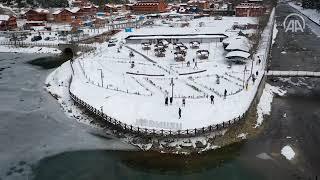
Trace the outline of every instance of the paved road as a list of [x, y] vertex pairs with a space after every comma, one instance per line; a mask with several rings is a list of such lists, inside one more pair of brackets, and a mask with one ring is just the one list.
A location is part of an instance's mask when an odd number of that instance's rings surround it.
[[313, 32], [320, 32], [320, 27], [311, 21], [306, 18], [306, 23], [307, 29], [303, 32], [292, 33], [290, 32], [284, 32], [282, 24], [286, 16], [292, 13], [297, 11], [290, 6], [285, 4], [280, 4], [276, 9], [276, 21], [279, 26], [278, 27], [279, 31], [276, 40], [276, 42], [273, 47], [272, 56], [272, 60], [270, 64], [270, 70], [281, 70], [286, 71], [291, 70], [320, 71], [320, 37]]
[[57, 101], [46, 92], [43, 88], [45, 78], [50, 71], [25, 63], [35, 57], [34, 55], [10, 54], [0, 53], [0, 149], [0, 179], [26, 179], [28, 170], [30, 170], [30, 165], [36, 161], [44, 157], [61, 152], [84, 149], [132, 149], [133, 147], [123, 143], [116, 139], [107, 139], [91, 135], [96, 130], [85, 125], [78, 123], [73, 119], [68, 118], [61, 109]]
[[285, 97], [276, 97], [273, 102], [272, 106], [272, 110], [270, 123], [266, 133], [272, 137], [271, 143], [273, 148], [277, 148], [277, 144], [282, 145], [290, 144], [293, 147], [297, 154], [297, 159], [293, 163], [300, 172], [304, 174], [305, 177], [310, 177], [315, 178], [315, 176], [320, 177], [319, 168], [320, 170], [320, 156], [319, 152], [320, 146], [320, 78], [286, 78], [284, 82], [279, 81], [273, 84], [281, 86], [288, 92]]
[[[250, 142], [254, 145], [260, 144], [260, 148], [267, 148], [270, 154], [275, 154], [282, 147], [289, 144], [293, 147], [297, 154], [297, 158], [292, 162], [288, 162], [287, 168], [292, 175], [296, 177], [310, 178], [315, 179], [316, 176], [320, 177], [319, 168], [320, 170], [320, 156], [319, 152], [320, 146], [320, 78], [284, 78], [283, 81], [271, 82], [271, 83], [284, 88], [289, 93], [284, 97], [276, 97], [273, 102], [271, 116], [267, 122], [267, 127], [264, 133], [256, 141]], [[272, 60], [270, 70], [281, 70], [320, 71], [320, 38], [314, 32], [315, 30], [320, 32], [320, 26], [315, 27], [313, 22], [307, 19], [306, 24], [308, 28], [304, 33], [285, 33], [283, 29], [279, 28], [279, 32], [272, 51]], [[286, 16], [296, 10], [289, 6], [281, 4], [277, 7], [276, 11], [277, 23], [281, 24]], [[285, 161], [277, 161], [281, 167], [285, 167]]]

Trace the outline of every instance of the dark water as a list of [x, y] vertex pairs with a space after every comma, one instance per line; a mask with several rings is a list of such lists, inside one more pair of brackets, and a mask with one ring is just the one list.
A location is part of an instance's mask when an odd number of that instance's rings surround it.
[[[15, 165], [7, 161], [13, 159], [18, 162], [26, 156], [35, 156], [39, 153], [46, 153], [56, 148], [63, 149], [63, 153], [52, 156], [46, 155], [37, 163], [32, 165], [32, 179], [39, 180], [63, 180], [78, 179], [82, 180], [103, 179], [216, 179], [232, 179], [236, 180], [249, 179], [291, 179], [314, 179], [318, 174], [320, 158], [318, 151], [320, 143], [319, 138], [320, 127], [319, 123], [320, 115], [319, 102], [320, 80], [307, 79], [303, 81], [307, 84], [313, 84], [311, 88], [293, 86], [289, 84], [284, 87], [289, 93], [284, 97], [276, 97], [273, 103], [271, 117], [265, 120], [265, 129], [260, 135], [241, 144], [237, 144], [224, 148], [198, 155], [182, 156], [167, 155], [150, 152], [104, 151], [100, 150], [86, 151], [78, 151], [65, 152], [70, 150], [69, 144], [76, 142], [76, 149], [88, 149], [85, 146], [81, 148], [80, 144], [87, 144], [94, 146], [97, 139], [81, 133], [83, 128], [78, 126], [74, 119], [66, 119], [60, 108], [50, 103], [51, 101], [56, 102], [53, 98], [46, 97], [47, 93], [43, 89], [43, 82], [39, 82], [39, 77], [45, 77], [49, 70], [31, 65], [22, 61], [23, 57], [19, 55], [19, 57], [1, 58], [0, 64], [3, 69], [0, 76], [4, 78], [0, 82], [2, 102], [12, 102], [10, 103], [2, 103], [0, 110], [1, 115], [0, 122], [0, 171], [3, 170], [5, 174], [0, 179], [17, 179], [18, 172], [11, 173], [10, 166]], [[281, 148], [288, 144], [292, 145], [297, 154], [296, 162], [289, 162], [280, 154]], [[114, 141], [99, 138], [99, 143], [113, 146]], [[265, 153], [270, 159], [261, 159], [256, 156]], [[282, 117], [285, 112], [288, 118]], [[283, 82], [275, 85], [283, 86]], [[16, 98], [19, 93], [24, 95]], [[293, 137], [287, 140], [287, 136]], [[26, 160], [26, 164], [32, 164]], [[27, 177], [22, 173], [23, 177]]]
[[[188, 156], [182, 155], [171, 155], [152, 152], [101, 151], [103, 150], [89, 151], [81, 151], [67, 152], [46, 158], [42, 159], [38, 164], [33, 167], [33, 178], [36, 180], [66, 180], [73, 179], [88, 180], [121, 179], [119, 180], [132, 179], [172, 180], [179, 179], [223, 179], [240, 180], [257, 179], [261, 180], [268, 179], [272, 180], [276, 179], [316, 179], [320, 165], [319, 147], [320, 143], [320, 139], [318, 135], [320, 131], [320, 107], [319, 84], [320, 80], [316, 79], [302, 79], [303, 82], [310, 85], [308, 89], [306, 86], [293, 86], [289, 83], [277, 82], [278, 83], [268, 82], [279, 86], [288, 91], [287, 96], [279, 97], [275, 97], [272, 106], [272, 112], [270, 117], [265, 120], [265, 130], [257, 137], [244, 142], [201, 154], [193, 154]], [[296, 157], [294, 161], [288, 161], [280, 154], [282, 147], [289, 144], [296, 151]], [[265, 154], [268, 158], [258, 158], [258, 154]], [[283, 118], [283, 113], [287, 113], [287, 117]]]
[[28, 61], [28, 63], [34, 65], [42, 67], [45, 69], [50, 69], [55, 68], [59, 66], [65, 62], [73, 58], [73, 56], [72, 52], [64, 52], [63, 54], [55, 56], [51, 56], [41, 57], [34, 59], [30, 61]]
[[72, 179], [83, 180], [96, 179], [94, 180], [117, 179], [158, 179], [160, 180], [165, 179], [169, 180], [182, 179], [230, 179], [234, 180], [247, 179], [266, 179], [263, 175], [246, 166], [239, 160], [234, 159], [238, 156], [239, 148], [243, 145], [238, 144], [228, 147], [223, 151], [219, 150], [214, 152], [207, 153], [200, 155], [182, 156], [176, 156], [161, 154], [153, 152], [126, 152], [104, 151], [86, 151], [68, 152], [44, 159], [39, 164], [34, 170], [35, 180], [68, 180]]

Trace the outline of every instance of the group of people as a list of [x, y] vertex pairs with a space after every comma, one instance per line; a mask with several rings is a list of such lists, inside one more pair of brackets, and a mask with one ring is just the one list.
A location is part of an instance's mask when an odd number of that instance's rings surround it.
[[[168, 106], [170, 102], [170, 105], [172, 105], [173, 101], [173, 97], [170, 97], [170, 99], [167, 95], [165, 98], [165, 106]], [[182, 107], [185, 107], [186, 100], [184, 97], [182, 100]], [[178, 112], [179, 118], [180, 120], [181, 118], [181, 111], [182, 111], [180, 107], [179, 108]]]
[[[195, 61], [194, 57], [193, 60], [194, 65], [193, 69], [198, 69], [198, 65], [197, 61]], [[190, 61], [187, 61], [187, 67], [190, 67]]]
[[171, 106], [172, 105], [173, 99], [173, 97], [170, 97], [170, 98], [166, 96], [165, 99], [165, 106], [168, 106], [169, 105], [169, 101]]
[[[167, 95], [165, 98], [165, 106], [168, 106], [170, 101], [170, 105], [172, 105], [173, 99], [173, 97], [170, 97], [170, 99]], [[185, 107], [186, 103], [186, 99], [184, 96], [182, 99], [182, 107]], [[182, 111], [181, 107], [179, 107], [178, 112], [179, 119], [181, 119]], [[210, 103], [213, 104], [214, 104], [214, 95], [210, 95]], [[225, 94], [226, 96], [226, 91]]]

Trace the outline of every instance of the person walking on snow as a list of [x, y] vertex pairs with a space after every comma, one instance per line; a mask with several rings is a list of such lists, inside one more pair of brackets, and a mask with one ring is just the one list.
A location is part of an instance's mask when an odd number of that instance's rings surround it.
[[165, 97], [165, 106], [168, 106], [168, 97]]
[[181, 118], [181, 110], [180, 106], [178, 111], [179, 117], [180, 120]]
[[225, 88], [224, 95], [224, 99], [226, 99], [227, 94], [227, 90]]
[[183, 98], [182, 101], [182, 106], [185, 107], [185, 98]]
[[214, 96], [212, 95], [210, 96], [211, 104], [214, 104]]
[[192, 69], [198, 69], [197, 62], [197, 60], [194, 65], [194, 68]]

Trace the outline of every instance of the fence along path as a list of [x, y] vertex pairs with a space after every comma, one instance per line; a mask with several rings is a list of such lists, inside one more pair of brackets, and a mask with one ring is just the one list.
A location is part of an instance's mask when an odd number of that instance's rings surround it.
[[240, 116], [228, 121], [217, 124], [206, 126], [206, 127], [190, 129], [180, 130], [159, 129], [142, 127], [130, 125], [122, 122], [114, 118], [109, 116], [98, 109], [90, 105], [74, 94], [72, 92], [70, 88], [72, 81], [74, 73], [72, 62], [70, 61], [72, 73], [69, 84], [69, 92], [70, 96], [79, 106], [83, 107], [96, 116], [104, 120], [114, 128], [123, 132], [128, 132], [141, 135], [147, 136], [170, 137], [190, 137], [199, 135], [212, 132], [217, 132], [232, 126], [238, 123], [242, 120], [244, 120], [247, 114], [249, 109], [244, 113]]
[[320, 72], [306, 71], [267, 71], [266, 74], [268, 76], [281, 76], [286, 77], [284, 76], [295, 77], [320, 77]]
[[[200, 128], [189, 129], [179, 130], [157, 129], [152, 128], [152, 129], [148, 128], [130, 125], [122, 122], [114, 118], [109, 116], [96, 108], [88, 104], [80, 98], [73, 94], [69, 87], [69, 93], [71, 97], [79, 106], [83, 107], [96, 116], [101, 118], [114, 127], [125, 132], [147, 136], [170, 137], [190, 137], [208, 133], [213, 132], [217, 132], [232, 126], [238, 123], [246, 118], [248, 113], [251, 108], [248, 108], [242, 115], [233, 119], [219, 124], [215, 124]], [[268, 56], [271, 40], [271, 35], [267, 41], [265, 45], [267, 46], [267, 50], [264, 58], [266, 59]], [[73, 67], [71, 62], [71, 68], [73, 73], [70, 78], [69, 86], [71, 84], [74, 73]], [[272, 28], [274, 23], [274, 19], [272, 16], [271, 22]], [[263, 81], [262, 79], [259, 84], [259, 88], [262, 85]], [[251, 107], [254, 102], [252, 99], [250, 107]], [[127, 47], [128, 48], [134, 51], [134, 49]], [[274, 8], [272, 12], [274, 15]], [[257, 97], [257, 92], [256, 95]]]

